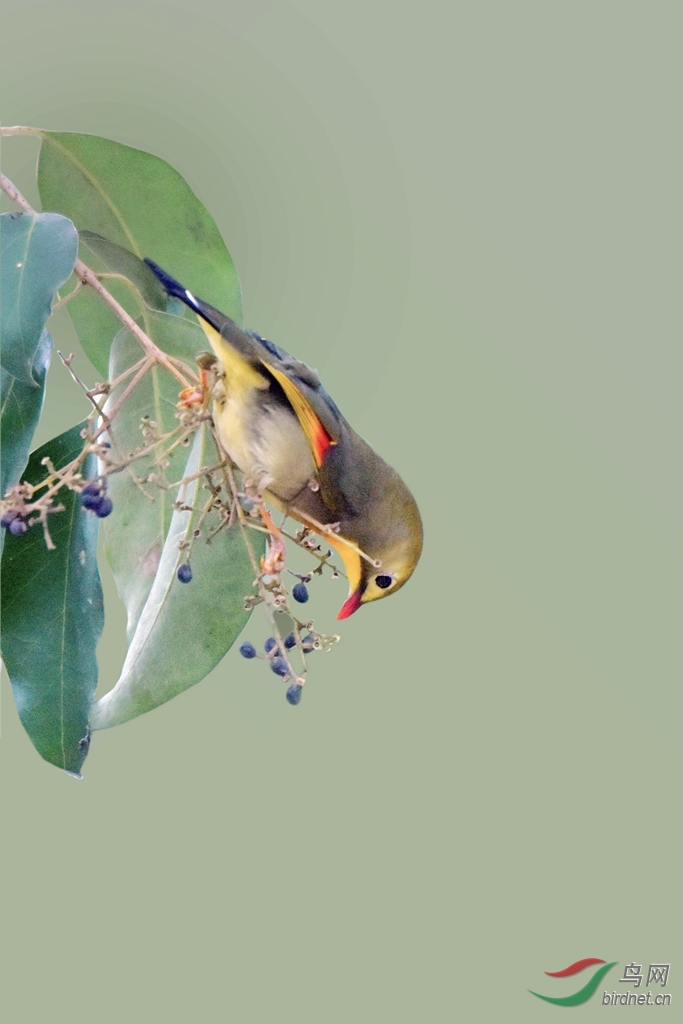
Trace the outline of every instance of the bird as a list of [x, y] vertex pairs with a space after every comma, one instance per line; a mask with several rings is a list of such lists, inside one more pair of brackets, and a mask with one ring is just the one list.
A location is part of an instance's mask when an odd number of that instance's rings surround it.
[[216, 390], [212, 415], [219, 439], [229, 458], [266, 502], [324, 538], [340, 553], [349, 582], [349, 593], [336, 618], [344, 620], [364, 605], [398, 592], [414, 572], [423, 548], [423, 527], [417, 503], [404, 481], [349, 424], [320, 382], [317, 372], [272, 342], [241, 326], [183, 286], [149, 257], [145, 261], [170, 296], [179, 299], [196, 314], [218, 362], [222, 386]]

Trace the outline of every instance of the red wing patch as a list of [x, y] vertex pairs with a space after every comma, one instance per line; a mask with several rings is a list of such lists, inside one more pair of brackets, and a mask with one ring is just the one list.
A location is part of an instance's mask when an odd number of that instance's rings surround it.
[[327, 451], [334, 443], [321, 423], [316, 417], [316, 424], [312, 433], [311, 441], [314, 456], [317, 466], [321, 465]]

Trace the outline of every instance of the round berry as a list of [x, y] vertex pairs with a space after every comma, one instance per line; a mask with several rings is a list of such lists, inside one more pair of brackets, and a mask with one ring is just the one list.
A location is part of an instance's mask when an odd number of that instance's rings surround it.
[[285, 638], [284, 643], [285, 648], [289, 650], [296, 646], [296, 635], [292, 632]]
[[13, 535], [18, 536], [27, 532], [28, 527], [25, 521], [17, 516], [9, 525], [9, 530]]
[[113, 501], [108, 497], [104, 496], [99, 500], [99, 504], [93, 510], [99, 518], [104, 518], [110, 515], [113, 509]]
[[297, 583], [292, 590], [292, 595], [295, 600], [300, 603], [306, 603], [310, 597], [306, 586], [302, 583]]
[[302, 644], [304, 652], [308, 653], [315, 648], [315, 638], [312, 634], [308, 634], [306, 637], [302, 638]]
[[239, 652], [244, 658], [251, 659], [255, 658], [257, 656], [257, 652], [254, 646], [250, 642], [245, 642], [239, 647]]
[[4, 514], [0, 520], [0, 526], [4, 529], [9, 529], [12, 522], [18, 518], [19, 514], [16, 510], [10, 510]]
[[281, 656], [275, 656], [271, 662], [271, 667], [272, 671], [281, 676], [287, 676], [289, 672], [286, 662]]
[[274, 637], [270, 637], [265, 641], [264, 648], [265, 652], [268, 654], [277, 646], [277, 642]]
[[97, 513], [104, 499], [98, 492], [94, 494], [81, 492], [81, 503], [83, 507]]
[[101, 493], [101, 486], [97, 483], [90, 483], [83, 488], [81, 492], [81, 497], [100, 497]]
[[302, 686], [296, 683], [292, 683], [288, 688], [286, 692], [286, 699], [291, 705], [295, 706], [300, 702], [302, 694]]
[[185, 583], [189, 583], [192, 579], [192, 572], [191, 567], [188, 563], [184, 563], [179, 566], [177, 572], [177, 577], [180, 582]]

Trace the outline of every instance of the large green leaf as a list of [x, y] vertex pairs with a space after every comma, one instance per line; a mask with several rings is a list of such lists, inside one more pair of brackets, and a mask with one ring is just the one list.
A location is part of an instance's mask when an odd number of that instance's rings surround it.
[[0, 466], [1, 476], [0, 495], [4, 495], [8, 489], [19, 481], [29, 456], [31, 442], [42, 411], [45, 389], [45, 382], [52, 352], [52, 338], [47, 330], [43, 330], [32, 368], [32, 376], [36, 383], [26, 384], [10, 374], [3, 368], [0, 373], [0, 433], [1, 451]]
[[[169, 482], [181, 480], [188, 454], [187, 449], [180, 446], [167, 457], [169, 464], [165, 469], [159, 466], [162, 456], [161, 450], [132, 464], [129, 469], [110, 475], [108, 489], [117, 513], [108, 518], [105, 525], [105, 551], [128, 615], [128, 640], [132, 638], [153, 582], [170, 523], [177, 492], [160, 489], [149, 483], [143, 491], [133, 478], [142, 479], [151, 471], [164, 474]], [[177, 427], [176, 408], [179, 391], [178, 381], [160, 366], [156, 366], [143, 377], [115, 417], [109, 435], [115, 459], [121, 460], [144, 446], [141, 424], [145, 416], [154, 422], [159, 433], [167, 433]], [[153, 340], [169, 354], [186, 360], [190, 365], [205, 346], [205, 335], [195, 323], [168, 314], [147, 310], [143, 325]], [[113, 380], [140, 360], [143, 353], [138, 342], [123, 328], [115, 338], [111, 351], [109, 379]], [[106, 408], [111, 408], [130, 381], [125, 379], [110, 395]]]
[[[193, 578], [189, 584], [177, 580], [177, 568], [188, 556], [178, 548], [180, 543], [190, 538], [199, 521], [198, 511], [174, 511], [153, 584], [132, 638], [120, 678], [113, 690], [94, 704], [91, 713], [91, 726], [96, 729], [117, 725], [158, 706], [203, 679], [222, 658], [244, 627], [249, 615], [244, 609], [244, 598], [253, 592], [254, 571], [246, 549], [239, 524], [223, 530], [207, 545], [204, 535], [194, 541], [191, 558]], [[211, 436], [202, 428], [195, 436], [185, 474], [190, 476], [216, 460], [217, 456]], [[204, 500], [201, 479], [184, 485], [179, 497], [188, 506], [199, 507]], [[258, 555], [263, 549], [262, 534], [252, 532], [251, 538]], [[207, 533], [218, 523], [213, 512], [206, 521], [204, 529]]]
[[[69, 772], [78, 773], [87, 754], [89, 742], [88, 712], [97, 684], [96, 645], [103, 628], [103, 602], [96, 556], [98, 520], [93, 513], [84, 510], [76, 493], [63, 489], [58, 497], [66, 510], [50, 515], [50, 530], [56, 549], [48, 551], [40, 526], [33, 526], [24, 536], [7, 536], [2, 562], [2, 650], [21, 720], [37, 750], [48, 761]], [[32, 453], [24, 479], [36, 484], [46, 475], [42, 460], [48, 455], [58, 469], [76, 457], [84, 444], [80, 432], [86, 424], [80, 423]], [[89, 475], [95, 473], [95, 460], [91, 457], [84, 471]]]
[[72, 271], [77, 253], [77, 233], [71, 220], [53, 213], [38, 214], [17, 212], [4, 214], [0, 217], [1, 259], [0, 285], [2, 297], [1, 338], [2, 367], [23, 384], [39, 386], [34, 374], [34, 362], [46, 320], [50, 314], [54, 293], [68, 278]]
[[[139, 257], [150, 256], [190, 288], [241, 323], [241, 296], [236, 270], [212, 218], [176, 170], [158, 157], [106, 139], [84, 134], [41, 132], [42, 141], [38, 171], [38, 181], [43, 207], [70, 216], [80, 231], [93, 232]], [[83, 289], [69, 304], [69, 311], [84, 349], [100, 373], [107, 373], [109, 347], [120, 326], [114, 316], [89, 289]], [[142, 312], [121, 282], [107, 280], [105, 285], [135, 318]]]

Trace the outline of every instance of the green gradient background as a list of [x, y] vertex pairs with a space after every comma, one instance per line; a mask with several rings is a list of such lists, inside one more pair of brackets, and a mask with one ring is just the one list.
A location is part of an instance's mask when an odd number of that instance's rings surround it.
[[[18, 3], [3, 23], [2, 122], [93, 132], [154, 152], [175, 165], [213, 214], [242, 275], [246, 322], [317, 367], [348, 418], [410, 482], [424, 511], [427, 546], [414, 580], [400, 595], [350, 619], [333, 654], [316, 658], [303, 705], [291, 710], [268, 673], [231, 653], [205, 682], [153, 713], [95, 738], [80, 784], [39, 761], [18, 721], [7, 685], [3, 693], [3, 1023], [22, 1024], [508, 1024], [631, 1017], [648, 1022], [680, 1019], [680, 740], [678, 712], [680, 589], [680, 4], [676, 2], [467, 2], [401, 6], [385, 2], [58, 2]], [[624, 962], [671, 962], [671, 1008], [603, 1009], [599, 997], [573, 1011], [547, 1005], [526, 992], [568, 995], [588, 978], [554, 980], [543, 975], [586, 955], [621, 961], [606, 980], [614, 991]], [[55, 364], [41, 441], [83, 414], [64, 370]], [[104, 686], [112, 685], [122, 660], [123, 622], [108, 592], [112, 624], [99, 650]], [[36, 142], [16, 139], [3, 146], [5, 173], [29, 182]], [[332, 626], [343, 588], [331, 582], [315, 591], [316, 622]], [[256, 616], [244, 635], [258, 641], [267, 630]], [[74, 348], [65, 317], [57, 341]]]

